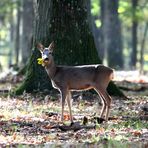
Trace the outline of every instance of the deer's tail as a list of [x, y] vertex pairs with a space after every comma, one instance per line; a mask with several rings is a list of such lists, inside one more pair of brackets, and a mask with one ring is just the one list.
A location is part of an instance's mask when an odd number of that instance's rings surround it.
[[109, 77], [110, 80], [112, 80], [114, 79], [114, 68]]

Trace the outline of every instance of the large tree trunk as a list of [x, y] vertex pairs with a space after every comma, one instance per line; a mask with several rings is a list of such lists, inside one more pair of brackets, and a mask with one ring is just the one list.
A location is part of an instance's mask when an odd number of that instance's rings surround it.
[[[95, 47], [93, 36], [90, 28], [89, 27], [88, 19], [87, 2], [86, 0], [73, 0], [69, 1], [61, 0], [60, 1], [54, 0], [37, 0], [35, 7], [35, 24], [34, 41], [34, 45], [39, 42], [46, 46], [48, 46], [51, 41], [54, 41], [56, 45], [55, 54], [55, 60], [57, 64], [75, 65], [82, 64], [90, 64], [101, 63], [98, 57], [97, 51]], [[49, 89], [50, 87], [49, 79], [43, 67], [37, 64], [37, 58], [41, 56], [39, 52], [35, 46], [28, 66], [26, 78], [21, 87], [15, 92], [18, 94], [25, 90], [28, 92], [39, 89], [40, 90]]]
[[28, 57], [30, 57], [32, 45], [33, 29], [34, 14], [33, 5], [33, 0], [23, 0], [23, 4], [22, 19], [22, 64], [25, 65], [26, 65], [27, 60], [28, 62]]
[[[50, 29], [52, 33], [51, 35], [52, 35], [53, 40], [56, 40], [57, 44], [57, 50], [60, 50], [56, 52], [56, 60], [59, 63], [72, 65], [85, 64], [90, 64], [99, 63], [101, 62], [98, 57], [97, 51], [96, 50], [92, 33], [90, 27], [89, 29], [88, 9], [87, 5], [87, 1], [82, 0], [68, 1], [67, 2], [63, 0], [64, 1], [58, 1], [60, 2], [53, 1], [53, 6], [54, 10], [52, 14], [51, 13], [51, 18], [53, 22]], [[57, 16], [57, 18], [54, 17]]]
[[104, 55], [107, 60], [109, 66], [116, 68], [123, 68], [123, 59], [122, 44], [121, 27], [120, 21], [118, 15], [118, 0], [114, 1], [115, 0], [101, 0], [101, 7], [102, 29], [102, 38], [104, 51]]

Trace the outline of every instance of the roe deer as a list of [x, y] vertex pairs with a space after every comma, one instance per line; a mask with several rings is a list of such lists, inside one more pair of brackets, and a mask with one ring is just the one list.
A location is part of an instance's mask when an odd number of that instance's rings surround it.
[[95, 89], [102, 101], [103, 105], [100, 116], [102, 119], [106, 109], [105, 120], [107, 121], [108, 119], [111, 102], [112, 99], [107, 92], [106, 89], [109, 83], [113, 77], [113, 69], [110, 68], [102, 65], [92, 65], [72, 66], [59, 66], [55, 64], [52, 54], [54, 47], [54, 42], [52, 42], [47, 49], [40, 42], [37, 46], [40, 51], [41, 51], [42, 57], [42, 62], [43, 60], [42, 66], [44, 66], [47, 72], [47, 73], [51, 80], [53, 87], [59, 90], [61, 95], [62, 108], [61, 117], [62, 122], [63, 120], [63, 116], [65, 100], [67, 100], [68, 108], [69, 106], [70, 118], [71, 122], [73, 122], [73, 120], [71, 108], [71, 103], [70, 99], [71, 95], [70, 91], [73, 90], [82, 90]]

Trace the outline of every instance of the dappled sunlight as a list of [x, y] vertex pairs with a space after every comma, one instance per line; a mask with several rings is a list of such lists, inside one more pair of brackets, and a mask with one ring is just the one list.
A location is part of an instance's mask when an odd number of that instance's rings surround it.
[[148, 77], [147, 72], [145, 75], [141, 74], [140, 74], [139, 70], [134, 70], [136, 71], [115, 71], [114, 78], [113, 80], [116, 81], [127, 81], [137, 83], [148, 83]]
[[[65, 143], [80, 145], [79, 144], [85, 145], [85, 143], [89, 142], [88, 144], [92, 143], [98, 145], [97, 141], [103, 141], [106, 137], [109, 144], [113, 140], [117, 141], [118, 143], [123, 142], [126, 146], [130, 141], [134, 143], [138, 141], [144, 145], [147, 138], [148, 138], [146, 134], [148, 132], [147, 125], [145, 119], [139, 120], [139, 117], [144, 117], [145, 113], [146, 113], [142, 108], [146, 102], [146, 98], [144, 97], [136, 98], [132, 97], [129, 102], [128, 100], [123, 103], [117, 99], [113, 100], [110, 119], [109, 119], [108, 123], [103, 122], [102, 124], [98, 124], [94, 119], [96, 111], [96, 101], [87, 101], [81, 100], [81, 102], [73, 101], [73, 106], [74, 122], [79, 122], [83, 128], [79, 130], [74, 132], [73, 130], [61, 131], [65, 129], [58, 129], [60, 126], [60, 116], [59, 101], [49, 101], [45, 103], [44, 101], [40, 101], [22, 100], [23, 95], [18, 98], [1, 98], [0, 102], [0, 126], [1, 124], [0, 133], [0, 145], [6, 146], [7, 145], [28, 144], [35, 145], [51, 143], [51, 144], [62, 145]], [[70, 121], [69, 114], [65, 112], [64, 116], [64, 120], [65, 125], [69, 125]], [[85, 129], [85, 128], [93, 125], [94, 125], [95, 129]], [[100, 112], [101, 106], [99, 106], [98, 112]], [[83, 126], [85, 116], [85, 124], [87, 125]], [[68, 110], [67, 105], [65, 110]], [[138, 107], [140, 103], [140, 107]], [[39, 96], [36, 97], [39, 98]]]

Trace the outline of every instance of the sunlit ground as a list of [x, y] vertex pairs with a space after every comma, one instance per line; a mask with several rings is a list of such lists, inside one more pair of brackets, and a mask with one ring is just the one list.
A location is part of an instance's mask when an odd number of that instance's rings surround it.
[[140, 74], [139, 70], [134, 70], [136, 71], [115, 71], [114, 81], [126, 81], [138, 83], [148, 83], [148, 77], [147, 73], [145, 74]]
[[[100, 146], [105, 144], [108, 145], [118, 146], [122, 143], [123, 147], [131, 145], [137, 145], [137, 147], [146, 145], [148, 136], [148, 124], [146, 120], [140, 120], [139, 116], [144, 116], [145, 112], [140, 109], [147, 101], [147, 97], [132, 97], [128, 100], [123, 100], [118, 98], [114, 98], [111, 109], [111, 114], [110, 117], [114, 118], [107, 123], [97, 124], [95, 129], [83, 129], [76, 131], [62, 131], [57, 128], [51, 128], [55, 125], [60, 124], [60, 118], [61, 108], [59, 100], [55, 101], [51, 101], [46, 99], [42, 96], [38, 95], [33, 97], [31, 94], [25, 94], [18, 97], [1, 97], [0, 100], [0, 134], [0, 146], [11, 145], [27, 144], [32, 145], [46, 145], [53, 146], [57, 145], [61, 146], [70, 145], [93, 145]], [[82, 124], [84, 116], [89, 119], [87, 125], [91, 125], [97, 123], [94, 119], [95, 114], [100, 112], [101, 106], [97, 110], [97, 102], [93, 100], [94, 101], [89, 102], [84, 100], [79, 100], [73, 102], [72, 110], [74, 115], [74, 121]], [[70, 124], [69, 119], [68, 109], [66, 105], [64, 119], [65, 117], [65, 124]], [[51, 112], [56, 114], [52, 116], [49, 116]], [[34, 101], [29, 100], [34, 98]]]
[[[91, 95], [84, 96], [86, 100], [82, 100], [82, 94], [79, 94], [79, 97], [73, 101], [72, 111], [74, 116], [74, 121], [78, 123], [83, 125], [84, 116], [88, 119], [87, 126], [93, 125], [97, 128], [87, 129], [84, 128], [74, 132], [73, 130], [67, 131], [62, 131], [58, 128], [51, 128], [60, 123], [61, 106], [59, 94], [49, 94], [49, 97], [42, 94], [29, 94], [25, 93], [20, 96], [10, 96], [1, 91], [0, 104], [0, 146], [13, 145], [13, 146], [32, 145], [38, 145], [54, 147], [56, 146], [63, 147], [66, 145], [68, 147], [72, 146], [83, 147], [81, 146], [90, 147], [99, 147], [105, 145], [109, 147], [141, 147], [145, 147], [148, 143], [148, 126], [147, 117], [148, 111], [147, 107], [148, 103], [146, 94], [148, 94], [147, 89], [144, 91], [140, 88], [148, 88], [147, 84], [148, 80], [147, 76], [141, 76], [138, 71], [116, 71], [115, 74], [115, 79], [118, 86], [120, 86], [130, 89], [123, 92], [128, 96], [128, 99], [126, 100], [120, 97], [113, 97], [113, 102], [111, 108], [110, 120], [106, 123], [98, 124], [96, 119], [93, 118], [100, 113], [102, 105], [97, 105], [98, 96], [93, 94], [93, 98]], [[6, 89], [10, 90], [23, 81], [23, 77], [17, 77], [15, 72], [8, 71], [7, 74], [1, 74], [1, 79], [0, 90]], [[69, 115], [67, 106], [66, 106], [64, 118], [65, 118], [65, 124], [68, 125], [70, 124], [69, 119]], [[52, 116], [48, 116], [52, 113], [56, 113]]]

